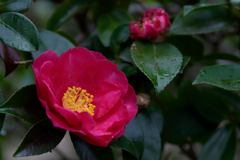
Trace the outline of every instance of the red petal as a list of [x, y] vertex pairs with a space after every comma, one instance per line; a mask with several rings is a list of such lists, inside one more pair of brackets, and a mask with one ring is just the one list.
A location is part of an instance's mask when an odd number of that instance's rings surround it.
[[95, 57], [97, 60], [107, 60], [107, 58], [100, 53], [99, 52], [91, 51], [90, 51]]
[[117, 71], [117, 65], [110, 61], [106, 60], [101, 60], [97, 62], [99, 63], [98, 64], [97, 71], [94, 78], [95, 85], [99, 84], [101, 81], [105, 80], [118, 86], [121, 91], [121, 97], [122, 97], [126, 94], [128, 85], [128, 83], [127, 79], [125, 75], [122, 71]]
[[35, 75], [39, 74], [40, 70], [41, 67], [43, 63], [47, 61], [51, 61], [54, 65], [58, 62], [59, 58], [57, 54], [54, 52], [50, 50], [48, 51], [47, 51], [43, 53], [37, 58], [36, 59], [33, 64], [32, 66], [34, 71]]
[[63, 115], [58, 115], [60, 114], [56, 113], [53, 111], [48, 107], [46, 107], [46, 112], [48, 116], [52, 122], [55, 127], [57, 127], [73, 132], [79, 132], [85, 135], [85, 133], [80, 130], [76, 129], [75, 129], [70, 125], [69, 124], [62, 116]]
[[55, 113], [61, 114], [63, 118], [64, 116], [65, 121], [68, 122], [69, 126], [72, 126], [70, 127], [76, 130], [79, 130], [85, 133], [86, 132], [87, 132], [94, 128], [96, 124], [93, 118], [88, 112], [84, 112], [78, 113], [79, 112], [74, 112], [69, 109], [64, 108], [56, 104], [55, 103], [54, 108], [52, 106], [51, 108], [55, 110]]
[[97, 62], [95, 58], [90, 51], [85, 48], [81, 47], [77, 47], [77, 48], [70, 49], [61, 55], [61, 56], [57, 64], [52, 77], [53, 85], [56, 97], [60, 100], [62, 99], [63, 95], [67, 90], [68, 87], [77, 86], [75, 87], [80, 87], [90, 92], [93, 86], [93, 80], [92, 80], [96, 71]]
[[92, 102], [96, 107], [94, 110], [94, 119], [100, 118], [101, 117], [105, 114], [117, 103], [120, 98], [121, 93], [118, 87], [117, 86], [106, 81], [103, 81], [97, 85], [93, 90], [91, 93], [94, 97]]
[[105, 138], [105, 136], [97, 136], [93, 134], [89, 133], [85, 135], [82, 134], [78, 132], [73, 132], [75, 135], [86, 141], [91, 144], [96, 146], [107, 147], [110, 142], [111, 141], [106, 141]]
[[114, 138], [115, 139], [117, 139], [121, 137], [125, 132], [125, 127], [121, 130], [120, 131]]
[[136, 95], [134, 89], [130, 86], [132, 85], [128, 85], [128, 90], [125, 96], [122, 98], [124, 102], [123, 103], [127, 108], [128, 112], [129, 120], [127, 123], [132, 119], [133, 119], [136, 114], [138, 110], [138, 108], [136, 104], [136, 99], [137, 101]]
[[96, 119], [96, 127], [93, 129], [97, 131], [107, 132], [111, 132], [112, 134], [113, 135], [109, 138], [111, 139], [115, 137], [124, 127], [126, 123], [127, 123], [129, 119], [128, 115], [128, 111], [125, 105], [124, 105], [122, 100], [119, 100], [117, 104], [108, 112], [102, 117], [98, 119]]

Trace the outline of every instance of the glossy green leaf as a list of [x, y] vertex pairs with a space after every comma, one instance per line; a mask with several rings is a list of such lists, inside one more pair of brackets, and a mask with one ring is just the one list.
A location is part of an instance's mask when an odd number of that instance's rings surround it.
[[21, 60], [21, 56], [18, 50], [13, 49], [7, 46], [3, 43], [0, 40], [0, 57], [3, 61], [5, 66], [5, 77], [11, 73], [11, 72], [15, 70], [18, 65], [13, 63], [16, 61], [20, 61]]
[[18, 12], [22, 13], [26, 11], [31, 7], [33, 0], [15, 0], [11, 2], [4, 5], [2, 5], [0, 6], [0, 10], [3, 12]]
[[225, 5], [228, 3], [226, 2], [222, 2], [218, 3], [207, 3], [201, 4], [189, 5], [185, 5], [183, 9], [184, 15], [185, 16], [191, 12], [199, 9], [209, 9], [210, 7], [210, 10], [212, 6], [213, 7]]
[[161, 153], [161, 141], [159, 131], [157, 128], [150, 115], [147, 111], [141, 111], [143, 112], [138, 112], [137, 117], [140, 123], [143, 130], [144, 140], [144, 148], [141, 159], [142, 160], [154, 159], [155, 160], [160, 159]]
[[[5, 117], [5, 114], [1, 113], [0, 114], [0, 132], [1, 132], [3, 125]], [[4, 101], [2, 93], [1, 86], [0, 89], [0, 104], [1, 106], [4, 102]]]
[[38, 155], [49, 152], [53, 149], [60, 143], [64, 136], [66, 132], [67, 131], [53, 126], [51, 120], [47, 118], [41, 121], [40, 121], [33, 126], [31, 128], [25, 136], [22, 141], [20, 145], [14, 154], [13, 157], [22, 157], [29, 156]]
[[79, 159], [84, 160], [114, 160], [114, 157], [112, 151], [110, 147], [100, 147], [92, 145], [84, 141], [72, 133], [70, 133], [71, 139], [74, 146], [76, 152], [79, 158]]
[[110, 39], [112, 35], [114, 30], [119, 26], [122, 24], [127, 23], [129, 23], [132, 19], [128, 13], [120, 10], [116, 10], [110, 13], [103, 14], [99, 17], [97, 22], [98, 34], [100, 40], [104, 46], [109, 46], [110, 42]]
[[46, 30], [39, 30], [39, 34], [40, 44], [39, 50], [36, 52], [32, 52], [32, 55], [35, 60], [37, 58], [42, 53], [48, 50], [51, 50], [57, 53], [59, 57], [62, 53], [63, 53], [71, 48], [73, 48], [75, 47], [70, 41], [56, 33]]
[[133, 45], [132, 43], [131, 54], [133, 59], [138, 68], [152, 81], [156, 90], [156, 93], [159, 94], [164, 88], [176, 75], [179, 71], [181, 67], [182, 63], [182, 56], [178, 49], [172, 45], [168, 43], [159, 43], [157, 44], [138, 41], [134, 41]]
[[216, 92], [209, 90], [205, 90], [207, 89], [203, 90], [199, 93], [198, 94], [197, 99], [199, 99], [195, 102], [196, 104], [195, 106], [197, 110], [201, 115], [203, 117], [207, 120], [214, 123], [219, 123], [224, 120], [225, 120], [229, 117], [231, 112], [230, 108], [226, 102], [222, 97], [221, 95], [220, 95]]
[[114, 146], [115, 147], [120, 148], [130, 153], [132, 153], [130, 154], [137, 158], [138, 156], [139, 158], [139, 154], [135, 146], [132, 142], [132, 141], [128, 139], [123, 135], [124, 136], [119, 137], [121, 138], [115, 139], [113, 140], [110, 145]]
[[187, 138], [190, 138], [192, 142], [198, 141], [199, 140], [206, 136], [216, 128], [217, 126], [210, 123], [206, 121], [197, 114], [195, 110], [187, 108], [185, 109], [181, 109], [171, 112], [169, 112], [165, 115], [164, 120], [163, 139], [170, 143], [181, 145], [188, 143]]
[[0, 107], [0, 113], [10, 114], [11, 115], [15, 116], [32, 124], [34, 124], [39, 121], [47, 117], [46, 116], [45, 110], [42, 105], [40, 101], [38, 99], [36, 87], [35, 85], [30, 85], [22, 88], [13, 94], [11, 98], [8, 100], [2, 105]]
[[240, 90], [240, 73], [239, 75], [240, 65], [238, 64], [232, 64], [230, 65], [218, 65], [206, 67], [202, 68], [199, 75], [197, 77], [193, 83], [194, 84], [205, 83], [220, 87], [225, 89], [232, 90]]
[[188, 56], [183, 56], [183, 60], [182, 65], [180, 71], [180, 73], [183, 73], [183, 71], [186, 66], [190, 60], [190, 57]]
[[216, 60], [220, 59], [223, 60], [227, 60], [235, 62], [240, 62], [240, 58], [238, 56], [228, 53], [211, 53], [209, 54], [204, 56], [203, 59], [204, 60]]
[[198, 60], [202, 57], [204, 50], [204, 46], [202, 42], [203, 41], [201, 41], [195, 37], [187, 35], [182, 36], [176, 35], [172, 36], [170, 36], [166, 38], [166, 41], [172, 44], [176, 47], [177, 47], [180, 52], [185, 56], [189, 56], [194, 59], [197, 60]]
[[171, 34], [185, 35], [190, 34], [199, 34], [208, 33], [224, 29], [236, 23], [236, 19], [235, 18], [228, 9], [225, 8], [220, 6], [215, 7], [198, 9], [198, 10], [193, 11], [185, 16], [184, 16], [182, 11], [176, 18], [175, 18], [171, 26]]
[[199, 160], [233, 160], [235, 155], [237, 142], [236, 131], [234, 126], [226, 126], [217, 131], [205, 145], [201, 151], [199, 156]]
[[130, 38], [130, 32], [129, 25], [128, 23], [126, 24], [121, 25], [114, 30], [110, 39], [110, 46], [111, 50], [115, 53], [113, 54], [119, 55], [120, 45], [120, 43], [122, 43], [126, 41]]
[[27, 18], [23, 15], [18, 13], [11, 12], [9, 13], [5, 13], [0, 15], [0, 40], [8, 46], [15, 49], [25, 51], [37, 51], [39, 47], [38, 33], [36, 28], [32, 22]]
[[144, 140], [143, 133], [140, 122], [139, 121], [137, 117], [135, 116], [126, 126], [124, 135], [118, 139], [114, 139], [111, 143], [111, 145], [122, 149], [130, 153], [132, 153], [130, 154], [138, 159], [140, 159], [141, 158], [143, 150], [144, 150]]
[[55, 11], [51, 18], [49, 20], [47, 25], [47, 29], [51, 30], [55, 30], [59, 28], [62, 24], [72, 17], [77, 13], [81, 11], [90, 5], [94, 0], [67, 0], [63, 2], [62, 2]]

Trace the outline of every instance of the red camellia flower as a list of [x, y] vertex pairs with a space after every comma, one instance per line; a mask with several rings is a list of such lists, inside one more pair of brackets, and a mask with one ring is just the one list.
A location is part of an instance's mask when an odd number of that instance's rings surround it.
[[130, 23], [130, 29], [131, 33], [130, 35], [132, 39], [139, 39], [143, 38], [145, 39], [149, 37], [153, 37], [158, 35], [162, 32], [166, 30], [166, 29], [170, 24], [169, 16], [163, 9], [159, 8], [151, 8], [153, 9], [144, 11], [144, 14], [142, 19], [141, 17], [137, 23], [131, 22]]
[[101, 53], [90, 51], [85, 48], [79, 47], [70, 49], [58, 57], [56, 53], [52, 51], [47, 51], [41, 54], [34, 62], [32, 67], [36, 76], [35, 80], [37, 88], [37, 92], [39, 99], [46, 110], [46, 114], [51, 120], [54, 126], [67, 130], [68, 130], [91, 144], [98, 146], [107, 146], [113, 140], [111, 139], [120, 137], [125, 132], [125, 125], [137, 114], [136, 97], [133, 88], [129, 85], [126, 77], [124, 73], [117, 70], [117, 65], [106, 59]]

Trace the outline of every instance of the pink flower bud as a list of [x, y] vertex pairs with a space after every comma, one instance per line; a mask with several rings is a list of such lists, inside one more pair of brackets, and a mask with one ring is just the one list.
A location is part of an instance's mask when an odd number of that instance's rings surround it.
[[158, 36], [159, 35], [162, 33], [166, 34], [168, 33], [164, 32], [166, 29], [170, 24], [169, 16], [163, 9], [159, 8], [151, 8], [153, 9], [144, 11], [142, 19], [141, 17], [137, 23], [131, 22], [130, 23], [130, 29], [131, 33], [130, 35], [131, 39], [139, 39], [143, 38], [144, 39]]

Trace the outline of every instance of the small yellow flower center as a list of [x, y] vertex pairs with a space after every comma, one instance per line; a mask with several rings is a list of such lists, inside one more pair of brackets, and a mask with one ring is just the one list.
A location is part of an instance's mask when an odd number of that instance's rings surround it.
[[96, 106], [90, 103], [94, 100], [93, 99], [94, 96], [89, 94], [86, 90], [79, 88], [81, 87], [77, 88], [74, 85], [72, 88], [68, 87], [68, 89], [64, 94], [63, 99], [62, 97], [63, 107], [66, 108], [67, 108], [73, 111], [81, 112], [85, 111], [89, 113], [93, 116], [94, 116], [94, 109]]

